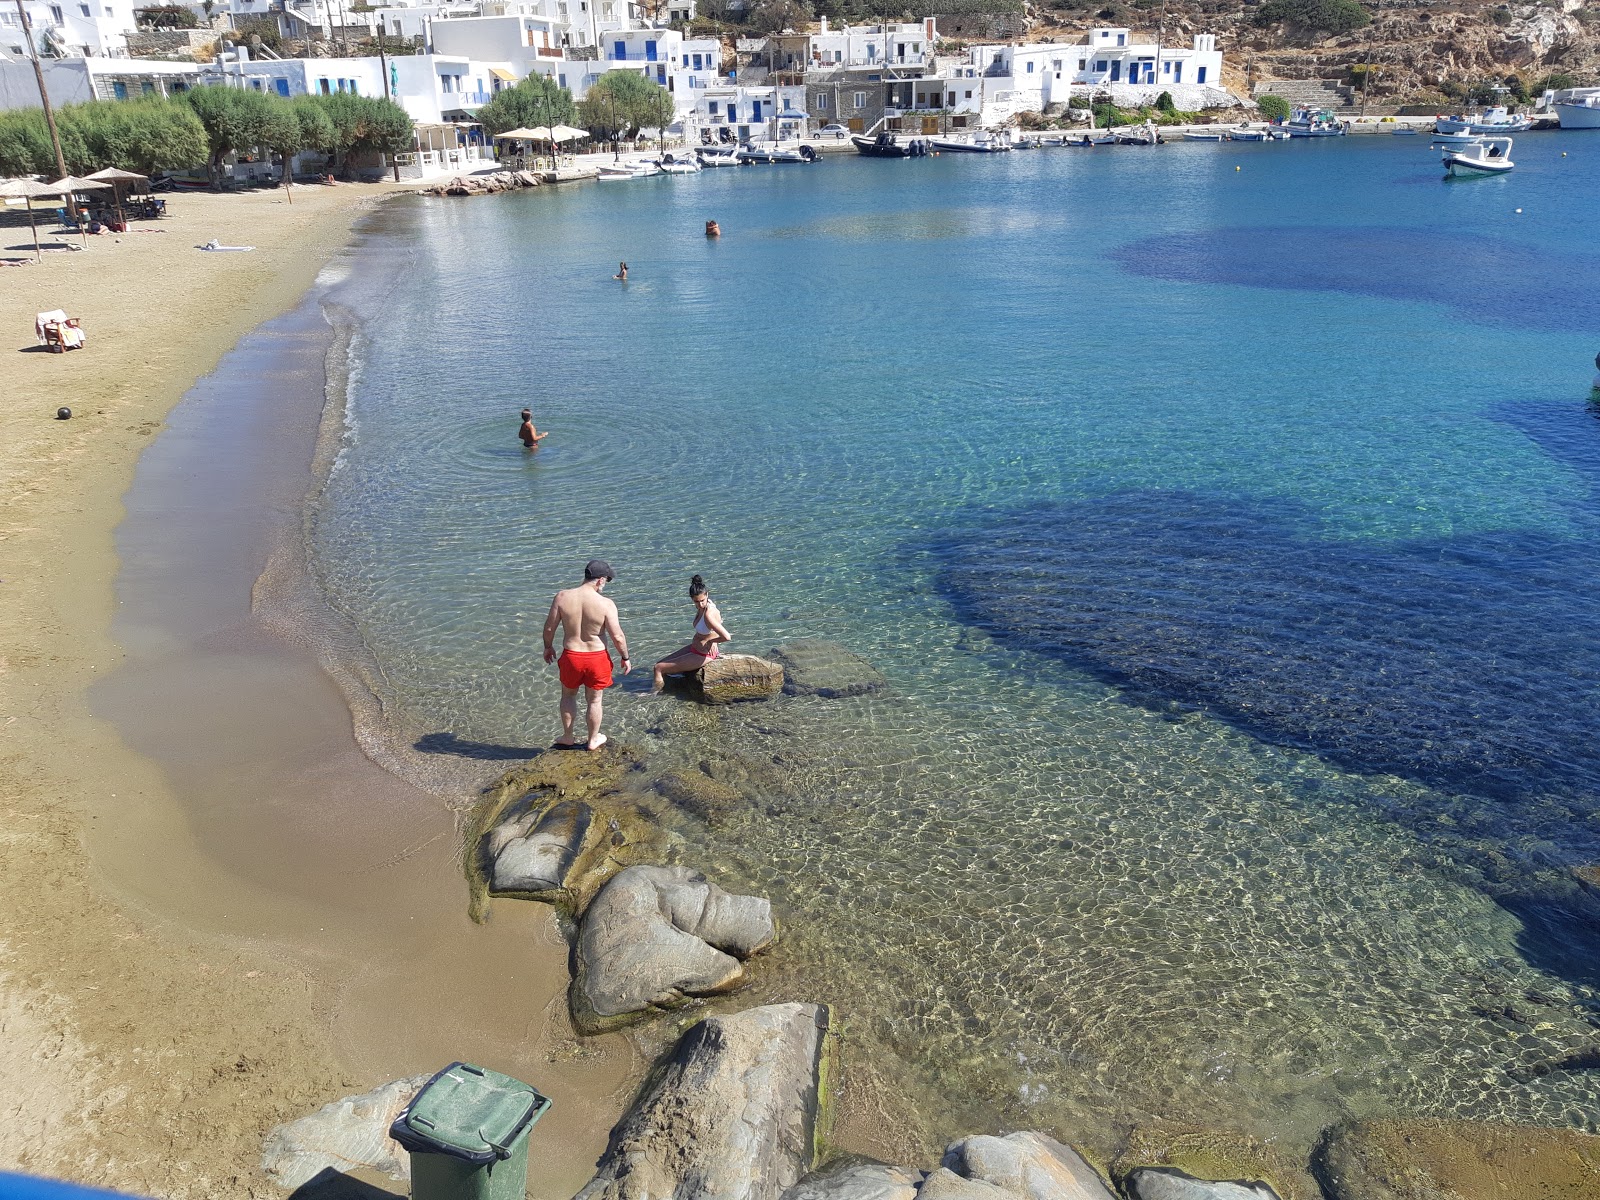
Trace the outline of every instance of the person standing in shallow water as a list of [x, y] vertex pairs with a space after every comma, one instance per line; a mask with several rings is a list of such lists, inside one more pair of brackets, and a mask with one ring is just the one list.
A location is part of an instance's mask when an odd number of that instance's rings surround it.
[[542, 434], [538, 433], [533, 424], [530, 410], [524, 409], [521, 413], [521, 424], [519, 428], [518, 435], [527, 450], [538, 450], [540, 441], [549, 436], [548, 431]]
[[[543, 656], [545, 663], [558, 662], [561, 687], [560, 714], [563, 732], [555, 746], [574, 749], [578, 743], [573, 739], [579, 689], [587, 690], [587, 750], [599, 750], [608, 740], [601, 730], [603, 715], [603, 690], [613, 685], [612, 662], [604, 641], [608, 637], [620, 654], [623, 675], [632, 669], [615, 603], [602, 595], [604, 589], [616, 576], [607, 562], [597, 559], [586, 564], [582, 585], [557, 592], [543, 628]], [[557, 629], [563, 632], [563, 647], [558, 658], [553, 642]]]
[[697, 574], [690, 581], [689, 594], [696, 608], [692, 641], [667, 658], [656, 663], [654, 669], [653, 691], [658, 693], [664, 688], [665, 676], [683, 674], [697, 670], [720, 657], [719, 645], [732, 639], [721, 620], [720, 612], [710, 597], [702, 577]]
[[628, 280], [628, 264], [624, 261], [619, 263], [619, 270], [617, 274], [613, 276], [614, 279], [625, 282]]

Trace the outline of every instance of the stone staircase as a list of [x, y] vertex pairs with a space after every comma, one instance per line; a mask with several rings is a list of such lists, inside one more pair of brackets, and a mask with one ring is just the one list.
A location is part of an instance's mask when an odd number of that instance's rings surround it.
[[1263, 80], [1256, 83], [1251, 91], [1253, 97], [1269, 94], [1281, 97], [1293, 107], [1305, 107], [1315, 109], [1328, 108], [1339, 114], [1347, 114], [1356, 110], [1351, 87], [1336, 80]]

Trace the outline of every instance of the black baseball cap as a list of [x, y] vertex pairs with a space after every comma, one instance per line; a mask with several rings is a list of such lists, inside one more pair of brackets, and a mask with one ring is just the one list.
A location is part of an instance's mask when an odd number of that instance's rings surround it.
[[615, 573], [609, 564], [603, 560], [595, 559], [589, 561], [586, 565], [584, 574], [587, 581], [603, 578], [609, 581], [614, 581]]

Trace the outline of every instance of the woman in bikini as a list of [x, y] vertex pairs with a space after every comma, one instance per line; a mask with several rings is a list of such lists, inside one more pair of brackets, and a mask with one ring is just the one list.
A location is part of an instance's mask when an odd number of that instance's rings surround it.
[[664, 688], [665, 676], [684, 674], [695, 671], [720, 657], [719, 644], [730, 641], [731, 637], [721, 621], [720, 612], [710, 597], [701, 576], [697, 574], [691, 580], [689, 594], [696, 607], [696, 616], [693, 626], [693, 638], [690, 643], [654, 665], [653, 692], [659, 692]]

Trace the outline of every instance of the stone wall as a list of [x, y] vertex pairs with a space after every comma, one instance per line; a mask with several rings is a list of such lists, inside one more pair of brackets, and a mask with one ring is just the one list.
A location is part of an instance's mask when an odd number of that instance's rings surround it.
[[175, 59], [194, 58], [196, 51], [209, 51], [217, 39], [217, 33], [209, 29], [181, 29], [177, 30], [154, 30], [129, 33], [126, 38], [129, 57], [138, 58]]

